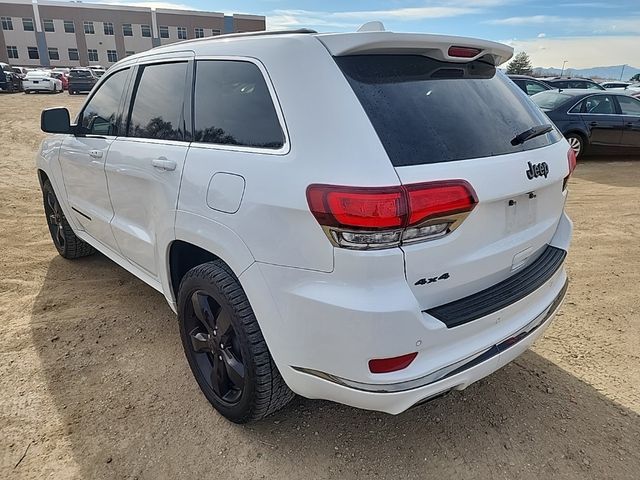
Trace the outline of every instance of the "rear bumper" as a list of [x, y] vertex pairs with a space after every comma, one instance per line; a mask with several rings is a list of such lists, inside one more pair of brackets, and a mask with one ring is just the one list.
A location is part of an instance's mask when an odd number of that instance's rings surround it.
[[[337, 249], [334, 273], [327, 273], [256, 263], [247, 269], [240, 277], [277, 366], [291, 389], [302, 396], [330, 400], [361, 408], [397, 414], [418, 403], [452, 389], [461, 389], [500, 368], [526, 350], [547, 329], [564, 296], [568, 277], [562, 267], [534, 291], [504, 308], [465, 324], [449, 328], [441, 321], [421, 309], [405, 278], [403, 262], [396, 257], [403, 254], [388, 250], [360, 255], [351, 253], [345, 256]], [[417, 357], [407, 368], [393, 373], [373, 374], [368, 369], [369, 359], [394, 357], [417, 351]], [[550, 245], [567, 250], [572, 228], [570, 220], [564, 215]]]

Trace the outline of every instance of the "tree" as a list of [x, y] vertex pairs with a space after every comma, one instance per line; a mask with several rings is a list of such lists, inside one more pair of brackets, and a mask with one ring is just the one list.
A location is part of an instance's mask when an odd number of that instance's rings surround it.
[[640, 73], [636, 74], [630, 78], [630, 82], [640, 82]]
[[532, 67], [530, 59], [526, 52], [521, 52], [516, 54], [512, 61], [508, 64], [507, 69], [507, 74], [513, 74], [530, 75], [532, 72]]

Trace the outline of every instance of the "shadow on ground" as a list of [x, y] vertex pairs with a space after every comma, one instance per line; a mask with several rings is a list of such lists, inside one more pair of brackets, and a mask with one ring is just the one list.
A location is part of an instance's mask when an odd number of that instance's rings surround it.
[[32, 337], [75, 460], [83, 478], [385, 478], [393, 479], [416, 478], [636, 478], [640, 464], [640, 416], [609, 400], [585, 383], [532, 352], [479, 383], [398, 416], [362, 411], [327, 402], [298, 399], [283, 411], [258, 424], [243, 427], [229, 424], [212, 410], [193, 381], [182, 353], [176, 320], [162, 296], [102, 256], [98, 255], [72, 263], [58, 257], [52, 260], [32, 313]]

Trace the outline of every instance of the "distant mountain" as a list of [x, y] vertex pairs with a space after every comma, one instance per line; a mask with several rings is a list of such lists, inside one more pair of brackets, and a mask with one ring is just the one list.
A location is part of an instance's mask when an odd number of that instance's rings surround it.
[[[619, 80], [621, 75], [623, 66], [621, 64], [616, 66], [606, 66], [581, 69], [570, 68], [566, 68], [563, 75], [566, 76], [573, 76], [591, 78], [595, 78], [615, 80]], [[562, 69], [553, 67], [549, 68], [537, 67], [533, 69], [534, 76], [559, 76]], [[626, 81], [636, 74], [640, 73], [640, 68], [628, 66], [625, 66], [622, 80]]]

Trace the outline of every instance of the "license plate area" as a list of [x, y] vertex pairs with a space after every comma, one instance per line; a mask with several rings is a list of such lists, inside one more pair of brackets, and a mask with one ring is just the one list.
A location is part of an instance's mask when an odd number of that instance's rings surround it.
[[536, 223], [537, 219], [537, 207], [538, 205], [536, 193], [532, 191], [526, 194], [510, 198], [505, 203], [505, 217], [506, 233], [512, 233], [521, 231]]

